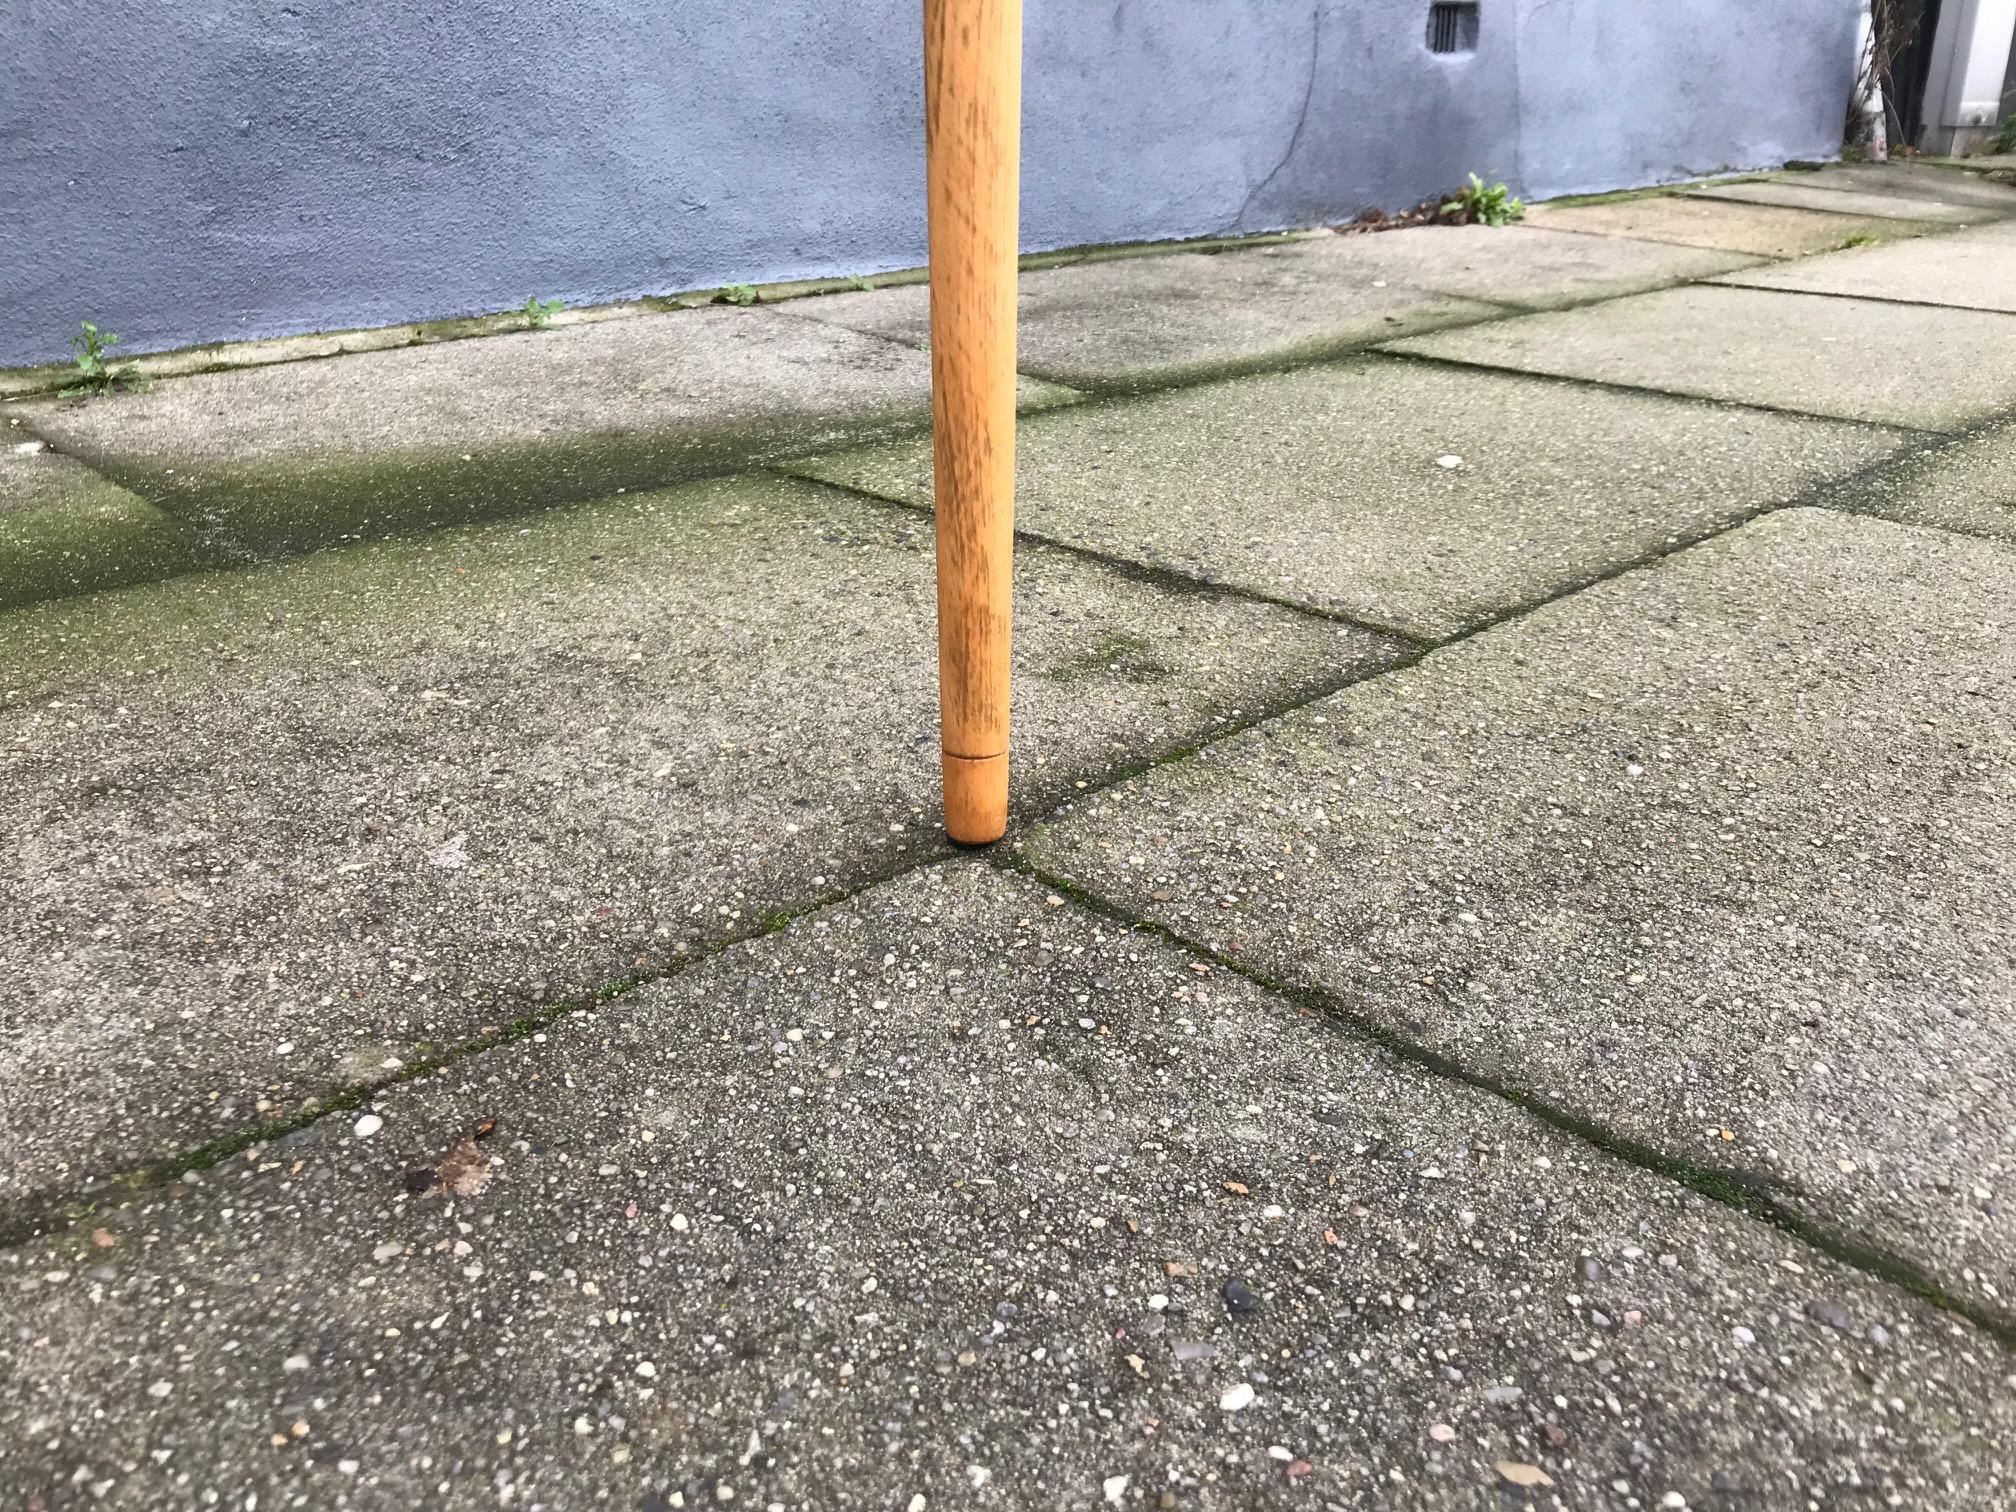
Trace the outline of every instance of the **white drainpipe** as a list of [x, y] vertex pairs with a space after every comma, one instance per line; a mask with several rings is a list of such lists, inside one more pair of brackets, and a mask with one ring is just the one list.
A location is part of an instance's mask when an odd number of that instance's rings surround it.
[[1872, 161], [1887, 161], [1887, 125], [1882, 83], [1874, 64], [1875, 43], [1871, 0], [1861, 0], [1856, 51], [1856, 78], [1858, 86], [1865, 86], [1859, 104], [1860, 123], [1854, 140]]

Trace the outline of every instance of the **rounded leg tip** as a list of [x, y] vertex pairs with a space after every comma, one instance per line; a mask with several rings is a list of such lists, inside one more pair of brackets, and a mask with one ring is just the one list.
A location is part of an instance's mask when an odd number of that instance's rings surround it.
[[949, 838], [960, 845], [983, 846], [1001, 839], [1007, 829], [1009, 764], [1007, 754], [982, 758], [967, 758], [946, 754], [943, 759], [945, 825]]

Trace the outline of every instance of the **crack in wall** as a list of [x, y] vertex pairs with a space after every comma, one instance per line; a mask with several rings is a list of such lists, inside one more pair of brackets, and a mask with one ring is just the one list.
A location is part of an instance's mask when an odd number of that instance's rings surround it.
[[1320, 67], [1324, 10], [1322, 0], [1312, 6], [1310, 61], [1304, 93], [1295, 124], [1286, 147], [1277, 162], [1264, 178], [1250, 188], [1228, 229], [1243, 230], [1255, 201], [1287, 167], [1297, 152], [1310, 116]]

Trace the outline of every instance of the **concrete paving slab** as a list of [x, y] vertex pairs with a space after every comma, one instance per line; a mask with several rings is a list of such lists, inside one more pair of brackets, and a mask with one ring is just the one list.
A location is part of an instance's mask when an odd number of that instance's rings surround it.
[[1970, 172], [1956, 172], [1948, 169], [1897, 162], [1886, 164], [1848, 164], [1829, 167], [1818, 172], [1799, 172], [1774, 175], [1774, 180], [1813, 188], [1936, 200], [1944, 203], [1981, 207], [2016, 216], [2016, 186], [1999, 183]]
[[1780, 180], [1746, 181], [1710, 185], [1683, 191], [1685, 196], [1881, 218], [1962, 225], [1995, 218], [1998, 212], [1987, 207], [1954, 203], [1920, 195], [1906, 195], [1894, 191], [1882, 193], [1820, 187], [1804, 181], [1809, 176], [1800, 174], [1797, 181]]
[[[0, 625], [0, 973], [11, 986], [0, 1053], [0, 1220], [111, 1171], [192, 1148], [554, 1005], [713, 944], [940, 847], [931, 523], [917, 513], [775, 478], [728, 480], [13, 612]], [[1053, 550], [1030, 550], [1018, 562], [1017, 809], [1045, 808], [1078, 781], [1204, 737], [1231, 719], [1392, 664], [1392, 642], [1222, 595], [1155, 587]]]
[[1987, 236], [1977, 231], [1962, 231], [1927, 242], [1895, 243], [1840, 252], [1787, 265], [1763, 266], [1729, 274], [1716, 282], [1771, 288], [2016, 313], [2016, 253], [2012, 253], [2007, 234], [1998, 235], [1991, 229]]
[[[1209, 255], [1186, 254], [1083, 263], [1023, 274], [1019, 287], [1018, 367], [1042, 380], [1092, 392], [1124, 392], [1193, 381], [1344, 353], [1396, 335], [1491, 317], [1499, 308], [1367, 274], [1329, 237]], [[795, 302], [789, 311], [814, 323], [835, 325], [921, 346], [928, 341], [928, 286], [913, 285]]]
[[1830, 251], [1865, 238], [1884, 240], [1917, 236], [1948, 228], [1925, 221], [1888, 219], [1662, 194], [1588, 203], [1531, 205], [1525, 220], [1530, 227], [1638, 239], [1774, 257], [1795, 257]]
[[2016, 541], [2016, 425], [2002, 425], [1904, 459], [1871, 475], [1841, 499], [1842, 505], [1911, 524], [1934, 526]]
[[895, 882], [681, 976], [379, 1099], [368, 1138], [345, 1116], [0, 1258], [0, 1323], [11, 1387], [0, 1399], [0, 1475], [50, 1507], [329, 1506], [917, 1509], [1675, 1507], [1888, 1504], [1987, 1511], [2016, 1495], [2007, 1358], [1991, 1340], [1722, 1207], [1559, 1135], [1500, 1103], [1427, 1076], [1154, 939], [1115, 928], [976, 862]]
[[2016, 925], [2007, 904], [2016, 854], [2016, 552], [2005, 545], [1825, 511], [1785, 511], [1584, 592], [1089, 801], [1030, 843], [1039, 865], [1271, 976], [1321, 989], [1368, 1022], [1682, 1161], [1731, 1173], [1862, 1242], [1907, 1259], [1980, 1307], [2016, 1317], [2016, 1219], [2008, 1131], [2016, 1125]]
[[909, 348], [761, 310], [710, 308], [202, 375], [156, 384], [148, 393], [22, 403], [14, 410], [35, 432], [180, 518], [221, 530], [249, 549], [278, 552], [507, 514], [718, 472], [928, 422], [929, 361]]
[[[53, 453], [40, 441], [11, 439], [0, 444], [0, 609], [52, 597], [93, 591], [196, 569], [224, 559], [214, 543], [68, 457]], [[16, 439], [23, 433], [15, 428], [5, 434]]]
[[[1018, 520], [1027, 531], [1439, 640], [1733, 521], [1884, 456], [1904, 434], [1435, 365], [1375, 359], [1240, 380], [1121, 404], [1087, 404], [1026, 423], [1019, 450]], [[931, 451], [921, 441], [866, 449], [795, 464], [808, 475], [923, 505], [932, 499]]]
[[1798, 412], [1939, 430], [1958, 429], [2016, 405], [2016, 318], [1999, 313], [1825, 298], [1779, 291], [1693, 286], [1641, 295], [1586, 309], [1540, 314], [1396, 342], [1391, 349], [1445, 359], [1779, 408]]

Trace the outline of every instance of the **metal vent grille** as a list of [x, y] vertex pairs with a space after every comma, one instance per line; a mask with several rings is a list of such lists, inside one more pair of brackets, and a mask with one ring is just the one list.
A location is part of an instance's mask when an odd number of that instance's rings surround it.
[[1430, 5], [1427, 41], [1430, 51], [1439, 54], [1454, 54], [1474, 51], [1477, 45], [1479, 25], [1479, 5], [1475, 3], [1447, 3], [1443, 0]]

